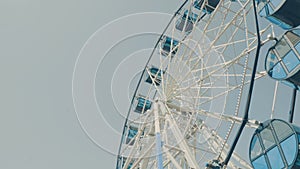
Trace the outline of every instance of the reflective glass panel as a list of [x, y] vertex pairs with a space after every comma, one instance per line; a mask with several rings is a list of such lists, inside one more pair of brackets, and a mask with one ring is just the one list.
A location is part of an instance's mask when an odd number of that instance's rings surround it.
[[260, 157], [252, 162], [253, 167], [256, 169], [267, 169], [268, 168], [266, 162], [266, 161], [264, 157], [265, 156], [260, 156]]
[[300, 63], [299, 60], [293, 51], [291, 51], [283, 58], [283, 62], [286, 66], [289, 72], [290, 72], [296, 68]]
[[274, 6], [272, 2], [269, 2], [268, 5], [270, 12], [271, 16], [276, 7]]
[[130, 126], [128, 132], [126, 140], [126, 144], [128, 144], [133, 145], [135, 140], [134, 139], [134, 138], [137, 134], [138, 133], [138, 129], [134, 127]]
[[[203, 11], [210, 14], [218, 4], [220, 0], [207, 0], [207, 2], [205, 1], [206, 2], [203, 8]], [[200, 10], [202, 5], [204, 1], [205, 0], [196, 0], [193, 5], [195, 8]]]
[[257, 135], [256, 134], [253, 138], [253, 140], [252, 140], [250, 149], [251, 153], [251, 159], [253, 159], [260, 155], [262, 151], [262, 149], [260, 145], [259, 139]]
[[[131, 169], [133, 164], [133, 162], [130, 162], [128, 165], [127, 169]], [[122, 168], [123, 168], [126, 162], [127, 158], [123, 158]]]
[[300, 29], [294, 29], [293, 32], [294, 33], [299, 36], [300, 36]]
[[294, 46], [296, 50], [296, 52], [297, 50], [299, 55], [300, 51], [300, 43], [298, 43], [298, 44]]
[[269, 2], [274, 8], [275, 9], [279, 7], [279, 6], [282, 2], [282, 0], [272, 0]]
[[184, 13], [184, 16], [183, 14], [182, 19], [184, 19], [185, 20], [188, 15], [188, 20], [191, 21], [196, 22], [198, 17], [198, 15], [188, 10], [187, 9]]
[[275, 47], [276, 50], [279, 55], [280, 58], [281, 56], [281, 58], [285, 56], [291, 49], [290, 47], [284, 38], [283, 38], [279, 40]]
[[161, 54], [165, 56], [169, 54], [170, 51], [173, 55], [175, 55], [178, 49], [176, 46], [179, 44], [179, 41], [176, 40], [169, 37], [164, 37], [164, 42], [162, 44], [162, 48], [163, 52]]
[[267, 58], [266, 63], [266, 67], [267, 71], [271, 69], [278, 61], [273, 51], [274, 50], [270, 50], [268, 54], [266, 60]]
[[138, 129], [133, 127], [130, 127], [128, 133], [128, 138], [132, 139], [133, 138], [134, 138], [138, 131]]
[[287, 38], [290, 40], [294, 47], [300, 40], [300, 37], [298, 36], [294, 33], [289, 31], [289, 32], [286, 33]]
[[193, 5], [195, 8], [200, 10], [203, 3], [203, 0], [196, 0]]
[[194, 26], [192, 22], [188, 20], [187, 23], [185, 19], [181, 18], [177, 21], [175, 28], [180, 31], [183, 31], [183, 29], [185, 25], [185, 30], [184, 30], [186, 33], [190, 33], [188, 32], [192, 31], [193, 27]]
[[148, 100], [143, 99], [145, 98], [140, 97], [136, 100], [138, 100], [137, 107], [136, 105], [135, 112], [140, 113], [144, 112], [143, 111], [145, 112], [150, 109], [151, 109], [151, 106], [152, 102]]
[[272, 169], [282, 169], [284, 166], [284, 164], [281, 156], [279, 151], [277, 147], [274, 147], [274, 148], [267, 152], [267, 155], [269, 159], [270, 163]]
[[158, 76], [156, 77], [160, 78], [163, 71], [158, 69], [159, 68], [152, 67], [150, 70], [152, 76]]
[[150, 83], [151, 84], [160, 85], [161, 79], [161, 74], [164, 73], [163, 71], [158, 69], [158, 68], [153, 67], [149, 69], [150, 72], [148, 78], [147, 77], [146, 82]]
[[288, 164], [289, 165], [291, 165], [295, 159], [296, 158], [296, 154], [298, 146], [297, 144], [295, 135], [293, 135], [291, 136], [287, 139], [282, 142], [281, 141], [281, 146], [283, 151]]
[[268, 72], [270, 75], [272, 77], [276, 79], [282, 79], [286, 77], [287, 75], [285, 72], [285, 71], [282, 66], [280, 62], [279, 62], [272, 68], [274, 69], [272, 69]]
[[286, 123], [278, 120], [274, 120], [272, 123], [273, 126], [277, 137], [279, 141], [280, 142], [292, 134], [293, 134], [293, 131], [290, 126]]
[[265, 6], [260, 10], [259, 15], [262, 17], [266, 17], [267, 13], [266, 15], [266, 8], [265, 10], [266, 7]]
[[269, 126], [262, 130], [260, 134], [263, 142], [263, 144], [266, 150], [267, 149], [271, 147], [271, 146], [275, 145], [275, 140], [272, 133], [270, 125]]
[[266, 6], [267, 14], [270, 15], [274, 12], [273, 7], [268, 3]]

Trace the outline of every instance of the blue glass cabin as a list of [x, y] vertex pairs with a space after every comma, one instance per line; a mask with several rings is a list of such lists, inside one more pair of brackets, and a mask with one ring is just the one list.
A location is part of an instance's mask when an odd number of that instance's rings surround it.
[[146, 80], [147, 83], [154, 84], [158, 86], [160, 85], [161, 81], [161, 77], [162, 73], [164, 73], [163, 71], [155, 67], [153, 67], [149, 69], [150, 74], [149, 75], [147, 79]]
[[294, 28], [300, 25], [300, 11], [299, 13], [300, 5], [300, 1], [298, 0], [258, 0], [260, 9], [259, 14], [260, 16], [264, 17], [270, 21], [271, 22], [279, 26], [284, 29], [289, 29]]
[[267, 72], [270, 77], [276, 80], [282, 80], [286, 82], [295, 86], [300, 86], [300, 29], [293, 29], [295, 30], [288, 31], [277, 41], [275, 45], [270, 48], [267, 54], [265, 62], [265, 68]]
[[126, 144], [133, 145], [134, 143], [134, 139], [138, 132], [138, 129], [135, 127], [130, 126], [128, 132], [126, 139]]
[[[123, 169], [126, 162], [127, 158], [123, 157], [122, 160], [122, 167]], [[133, 165], [133, 162], [130, 162], [127, 168], [127, 169], [131, 169]]]
[[300, 153], [299, 149], [300, 149], [299, 145], [300, 137], [300, 128], [294, 125], [278, 119], [273, 119], [265, 122], [256, 130], [251, 140], [249, 153], [250, 161], [254, 169], [300, 169]]
[[195, 23], [198, 22], [198, 15], [192, 12], [193, 11], [186, 10], [185, 11], [181, 18], [178, 19], [176, 24], [175, 28], [180, 31], [183, 31], [184, 28], [184, 32], [188, 34], [192, 31]]
[[201, 8], [204, 2], [206, 4], [203, 6], [203, 10], [204, 12], [209, 14], [212, 13], [217, 6], [219, 4], [220, 0], [196, 0], [193, 5], [196, 9], [201, 10]]
[[151, 109], [152, 102], [143, 98], [144, 97], [139, 97], [137, 98], [138, 102], [137, 105], [135, 109], [135, 112], [140, 113], [146, 112], [147, 110]]
[[167, 36], [164, 36], [161, 43], [161, 47], [162, 49], [161, 53], [163, 56], [167, 56], [171, 53], [172, 58], [177, 52], [178, 50], [178, 47], [177, 47], [179, 43], [179, 41]]
[[206, 169], [221, 169], [222, 168], [219, 164], [221, 163], [217, 160], [214, 160], [210, 161], [210, 162], [206, 164]]

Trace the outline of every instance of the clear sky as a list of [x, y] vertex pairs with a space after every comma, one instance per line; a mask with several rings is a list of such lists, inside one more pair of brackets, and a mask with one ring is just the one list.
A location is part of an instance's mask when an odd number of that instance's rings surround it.
[[[72, 76], [76, 60], [80, 50], [91, 35], [106, 23], [125, 15], [140, 12], [163, 12], [172, 14], [182, 1], [166, 0], [130, 0], [126, 1], [122, 0], [109, 1], [99, 0], [50, 0], [0, 0], [0, 76], [1, 80], [0, 97], [1, 104], [0, 109], [0, 169], [7, 169], [83, 169], [114, 168], [116, 157], [100, 148], [90, 140], [80, 126], [75, 113], [72, 96]], [[257, 118], [261, 120], [268, 119], [271, 108], [273, 87], [275, 83], [267, 77], [256, 83], [251, 118]], [[282, 117], [287, 117], [291, 90], [287, 87], [280, 85], [278, 94], [280, 98], [277, 103], [276, 114]], [[244, 153], [248, 151], [248, 146], [245, 151], [248, 135], [237, 148], [243, 149]], [[112, 141], [112, 147], [118, 147], [119, 140], [106, 140], [106, 142]], [[105, 140], [105, 131], [94, 130]], [[124, 122], [115, 121], [115, 126], [118, 126]], [[296, 124], [299, 120], [299, 115], [296, 115]], [[260, 69], [262, 70], [263, 62], [260, 62]]]
[[72, 94], [72, 76], [75, 62], [80, 50], [91, 35], [102, 26], [111, 21], [125, 15], [140, 12], [162, 12], [173, 13], [180, 2], [153, 0], [149, 1], [131, 0], [127, 1], [121, 0], [112, 1], [108, 0], [50, 0], [0, 0], [0, 54], [1, 58], [0, 67], [1, 86], [0, 90], [1, 96], [0, 117], [0, 169], [15, 169], [19, 168], [28, 169], [80, 169], [84, 168], [88, 169], [111, 168], [115, 167], [115, 157], [99, 148], [88, 138], [79, 125], [73, 105]]

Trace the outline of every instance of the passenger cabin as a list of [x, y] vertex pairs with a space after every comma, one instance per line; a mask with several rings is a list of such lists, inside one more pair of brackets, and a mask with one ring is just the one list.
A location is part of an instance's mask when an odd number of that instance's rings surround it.
[[[201, 7], [203, 11], [208, 14], [212, 13], [215, 9], [219, 3], [221, 1], [219, 0], [196, 0], [193, 5], [196, 9], [201, 10]], [[203, 8], [202, 7], [202, 5], [204, 5]]]
[[147, 79], [146, 80], [147, 83], [154, 84], [158, 86], [160, 85], [161, 81], [161, 77], [162, 73], [164, 73], [163, 71], [155, 67], [151, 67], [153, 68], [150, 68], [148, 73], [149, 75]]
[[181, 18], [179, 18], [176, 24], [175, 28], [180, 31], [183, 31], [188, 34], [192, 31], [195, 23], [198, 22], [198, 15], [192, 12], [193, 11], [186, 10], [185, 11]]
[[168, 56], [171, 52], [171, 57], [172, 57], [177, 53], [178, 49], [178, 47], [177, 47], [179, 43], [179, 41], [167, 36], [164, 36], [161, 41], [161, 54], [164, 56]]
[[135, 112], [139, 113], [143, 113], [150, 109], [151, 109], [152, 102], [143, 98], [144, 97], [138, 97], [137, 100], [138, 102], [135, 109]]
[[[125, 164], [127, 160], [127, 158], [123, 157], [122, 160], [122, 169], [123, 169]], [[128, 165], [127, 169], [131, 169], [133, 165], [133, 162], [130, 162]]]
[[296, 87], [296, 86], [300, 86], [300, 29], [296, 29], [294, 30], [288, 31], [277, 41], [275, 45], [270, 48], [267, 54], [265, 62], [265, 68], [270, 77], [277, 80], [284, 81]]
[[281, 169], [285, 168], [290, 169], [300, 169], [300, 153], [299, 149], [300, 149], [299, 145], [300, 135], [300, 128], [294, 125], [281, 120], [276, 119], [272, 119], [265, 122], [256, 130], [252, 138], [250, 145], [249, 155], [251, 163], [254, 169]]
[[267, 19], [271, 22], [279, 26], [284, 29], [289, 29], [294, 28], [300, 25], [300, 12], [298, 11], [300, 8], [300, 1], [298, 0], [258, 0], [259, 6], [259, 15], [266, 18]]
[[126, 139], [126, 144], [133, 145], [134, 143], [135, 136], [136, 136], [138, 132], [138, 128], [131, 126], [129, 126], [128, 133]]

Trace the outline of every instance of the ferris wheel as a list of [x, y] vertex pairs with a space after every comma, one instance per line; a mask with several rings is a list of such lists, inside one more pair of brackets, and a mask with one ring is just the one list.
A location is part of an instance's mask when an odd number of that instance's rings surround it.
[[[274, 24], [265, 21], [258, 26], [256, 10], [262, 17], [268, 6], [267, 1], [241, 0], [186, 0], [175, 13], [157, 42], [139, 80], [133, 96], [123, 130], [117, 162], [117, 169], [139, 169], [156, 168], [197, 169], [210, 168], [214, 169], [221, 168], [252, 168], [251, 164], [232, 148], [232, 144], [236, 144], [235, 139], [239, 127], [244, 126], [256, 129], [260, 122], [243, 118], [240, 112], [244, 110], [244, 106], [247, 102], [247, 89], [253, 87], [253, 81], [268, 75], [271, 71], [257, 71], [252, 62], [258, 54], [260, 46], [273, 39], [267, 35], [274, 35]], [[287, 22], [280, 22], [268, 12], [263, 16], [288, 30], [292, 26]], [[230, 160], [227, 158], [230, 153]], [[269, 63], [271, 59], [267, 59]]]

